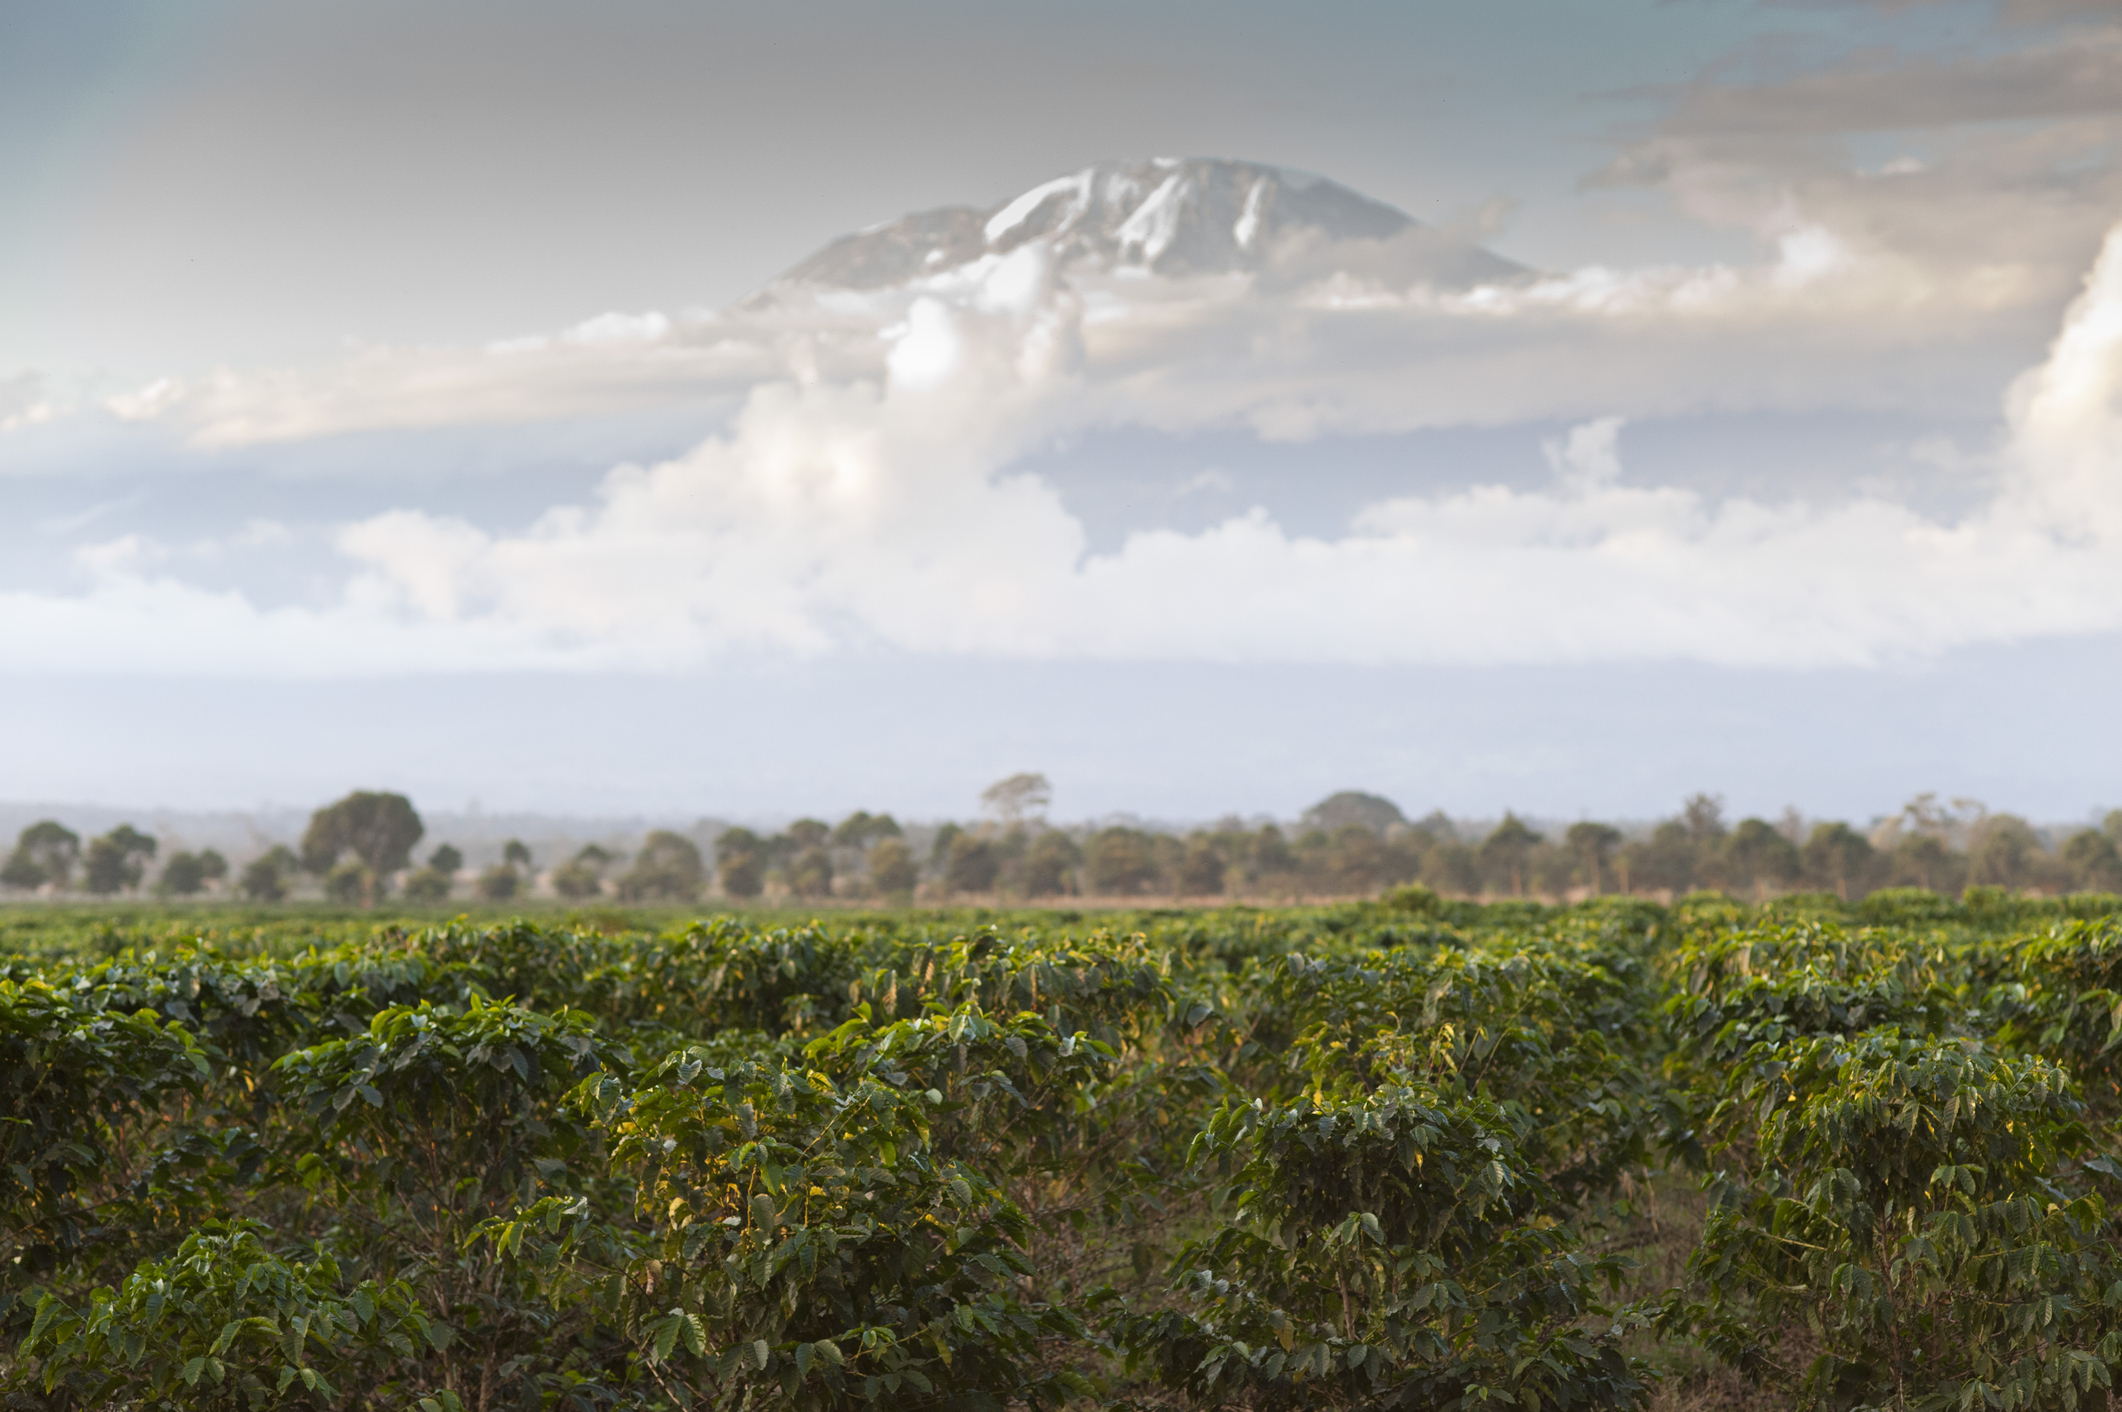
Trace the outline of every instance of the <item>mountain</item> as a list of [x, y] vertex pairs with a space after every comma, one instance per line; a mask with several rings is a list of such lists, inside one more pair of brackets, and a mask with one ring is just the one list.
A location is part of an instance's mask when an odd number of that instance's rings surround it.
[[1231, 160], [1160, 158], [1138, 163], [1104, 162], [1044, 183], [994, 208], [948, 207], [915, 214], [838, 239], [787, 272], [777, 283], [878, 290], [954, 269], [1039, 239], [1050, 242], [1063, 266], [1099, 272], [1139, 271], [1168, 276], [1243, 273], [1310, 279], [1342, 272], [1402, 285], [1429, 283], [1453, 287], [1518, 282], [1533, 273], [1444, 228], [1425, 226], [1398, 210], [1324, 178], [1284, 168]]

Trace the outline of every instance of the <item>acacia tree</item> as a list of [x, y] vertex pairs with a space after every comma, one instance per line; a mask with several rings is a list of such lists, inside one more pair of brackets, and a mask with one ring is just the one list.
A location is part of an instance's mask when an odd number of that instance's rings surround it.
[[357, 791], [314, 813], [301, 843], [302, 864], [310, 873], [326, 875], [350, 852], [365, 871], [358, 888], [362, 906], [373, 906], [389, 875], [409, 865], [410, 851], [424, 833], [424, 826], [406, 796], [385, 792]]
[[1007, 826], [1043, 816], [1051, 801], [1052, 786], [1044, 775], [1036, 772], [1020, 772], [994, 783], [981, 793], [980, 799], [984, 811]]

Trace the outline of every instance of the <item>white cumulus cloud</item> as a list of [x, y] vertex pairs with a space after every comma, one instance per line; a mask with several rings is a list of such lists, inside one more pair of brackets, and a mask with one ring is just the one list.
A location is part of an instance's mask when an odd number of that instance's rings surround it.
[[1592, 420], [1550, 448], [1556, 483], [1538, 492], [1491, 487], [1372, 505], [1341, 539], [1294, 538], [1259, 510], [1196, 534], [1139, 533], [1113, 554], [1086, 556], [1080, 528], [1046, 486], [998, 472], [1039, 435], [1109, 412], [1110, 391], [1085, 384], [1073, 353], [1081, 311], [1022, 251], [959, 302], [924, 298], [895, 329], [883, 383], [780, 383], [757, 388], [730, 433], [671, 463], [614, 473], [597, 506], [554, 511], [525, 536], [493, 536], [402, 512], [349, 529], [342, 547], [368, 565], [360, 600], [429, 621], [492, 623], [561, 651], [675, 666], [736, 647], [815, 652], [871, 642], [914, 651], [1053, 657], [1382, 662], [1515, 662], [1676, 658], [1776, 667], [1871, 663], [1977, 643], [2122, 627], [2122, 475], [2115, 398], [2122, 385], [2122, 231], [2116, 232], [2045, 363], [2014, 388], [2007, 473], [1995, 502], [1959, 523], [1932, 522], [1906, 506], [1867, 496], [1832, 507], [1705, 501], [1688, 490], [1624, 484], [1618, 418]]
[[[371, 426], [525, 417], [644, 396], [650, 384], [743, 394], [728, 427], [676, 459], [612, 470], [590, 503], [558, 506], [512, 534], [408, 507], [342, 526], [336, 544], [355, 572], [338, 602], [271, 609], [186, 584], [141, 542], [83, 559], [88, 592], [0, 597], [0, 650], [20, 664], [304, 673], [509, 669], [687, 669], [730, 653], [814, 654], [871, 649], [1026, 658], [1411, 663], [1685, 660], [1786, 667], [1875, 663], [1973, 644], [2122, 628], [2122, 227], [2108, 243], [2044, 362], [2012, 383], [1996, 498], [1960, 520], [1935, 520], [1879, 492], [1828, 505], [1708, 499], [1685, 488], [1628, 482], [1626, 418], [1719, 405], [1768, 406], [1943, 398], [1927, 347], [1991, 309], [1995, 289], [1938, 290], [1906, 265], [1797, 222], [1766, 265], [1575, 274], [1457, 293], [1330, 280], [1274, 293], [1233, 278], [1066, 277], [1042, 241], [888, 292], [789, 292], [710, 319], [606, 318], [559, 337], [464, 353], [368, 354], [328, 376], [245, 376], [145, 389], [118, 410], [224, 446]], [[1099, 426], [1249, 427], [1271, 437], [1532, 419], [1580, 421], [1546, 448], [1555, 477], [1544, 489], [1484, 486], [1370, 504], [1337, 536], [1295, 535], [1257, 508], [1195, 533], [1143, 531], [1098, 554], [1052, 485], [1009, 469], [1030, 450]]]

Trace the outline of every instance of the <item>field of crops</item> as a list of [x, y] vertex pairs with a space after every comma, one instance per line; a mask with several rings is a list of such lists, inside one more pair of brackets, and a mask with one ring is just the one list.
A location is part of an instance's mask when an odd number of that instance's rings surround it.
[[0, 924], [0, 1402], [9, 1408], [896, 1409], [1181, 1405], [1262, 1408], [2102, 1407], [2122, 1352], [2122, 1232], [2108, 1207], [2122, 1185], [2122, 898], [2023, 902], [1977, 888], [1962, 902], [1911, 891], [1774, 903], [1448, 904], [1418, 890], [1372, 905], [1124, 914], [844, 914], [821, 926], [756, 916], [643, 927], [642, 918], [410, 928], [342, 915], [7, 913]]

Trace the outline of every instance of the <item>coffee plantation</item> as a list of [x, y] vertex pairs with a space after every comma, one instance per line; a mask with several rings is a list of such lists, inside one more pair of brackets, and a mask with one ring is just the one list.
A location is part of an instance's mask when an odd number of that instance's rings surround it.
[[803, 1412], [1179, 1407], [1416, 1409], [1710, 1407], [2034, 1409], [2107, 1407], [2122, 1354], [2122, 898], [1880, 892], [1863, 899], [1453, 903], [1413, 888], [1369, 904], [1210, 911], [838, 914], [832, 921], [634, 918], [425, 927], [277, 918], [18, 916], [0, 954], [0, 1403], [15, 1409], [799, 1409]]

